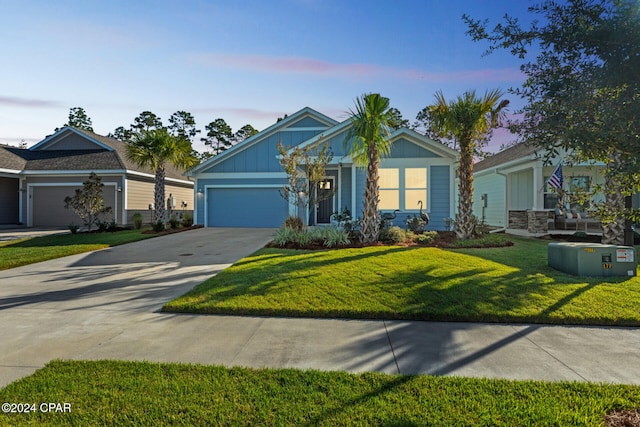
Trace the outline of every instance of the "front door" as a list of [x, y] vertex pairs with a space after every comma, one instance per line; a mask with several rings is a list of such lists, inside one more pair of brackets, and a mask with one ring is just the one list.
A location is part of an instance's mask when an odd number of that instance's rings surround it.
[[334, 191], [333, 186], [334, 184], [332, 179], [326, 179], [318, 183], [317, 195], [320, 200], [316, 211], [317, 215], [316, 218], [317, 224], [326, 224], [330, 223], [332, 214], [334, 210], [333, 203], [333, 197]]

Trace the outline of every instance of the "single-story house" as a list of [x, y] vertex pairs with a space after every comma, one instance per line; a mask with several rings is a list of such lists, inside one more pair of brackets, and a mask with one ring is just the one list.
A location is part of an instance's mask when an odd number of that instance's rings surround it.
[[[285, 200], [280, 193], [288, 178], [280, 165], [277, 144], [281, 142], [285, 146], [314, 147], [327, 141], [334, 156], [327, 168], [325, 180], [320, 184], [322, 189], [334, 189], [334, 196], [320, 203], [316, 210], [309, 215], [311, 224], [331, 224], [331, 213], [348, 208], [354, 217], [362, 217], [365, 170], [356, 166], [344, 146], [345, 137], [351, 124], [349, 120], [339, 122], [310, 108], [306, 107], [291, 115], [218, 155], [209, 159], [187, 173], [195, 179], [196, 199], [194, 219], [196, 223], [211, 227], [279, 227], [289, 215], [305, 217], [309, 212], [299, 212], [299, 207]], [[383, 213], [399, 210], [393, 223], [405, 227], [404, 219], [419, 212], [418, 201], [422, 201], [425, 210], [431, 217], [430, 229], [445, 229], [445, 219], [454, 217], [456, 151], [409, 129], [399, 129], [390, 135], [392, 146], [390, 155], [382, 159], [380, 165], [380, 208]]]
[[[64, 207], [64, 198], [75, 194], [75, 190], [82, 187], [82, 183], [88, 179], [91, 172], [95, 172], [102, 179], [105, 205], [112, 208], [111, 216], [104, 219], [108, 221], [115, 219], [118, 224], [131, 224], [133, 212], [142, 212], [144, 221], [150, 221], [154, 200], [154, 172], [148, 169], [141, 168], [126, 158], [126, 143], [84, 130], [71, 127], [64, 127], [28, 149], [0, 145], [0, 225], [24, 225], [30, 227], [64, 227], [72, 224], [81, 225], [82, 221], [73, 211]], [[176, 211], [193, 210], [193, 182], [183, 176], [183, 172], [168, 165], [166, 169], [166, 194], [174, 202]]]
[[[571, 228], [563, 224], [565, 228], [584, 229], [590, 224], [596, 225], [597, 221], [586, 221], [584, 207], [574, 203], [567, 206], [568, 197], [563, 206], [559, 206], [557, 192], [546, 184], [555, 168], [563, 160], [560, 156], [549, 165], [544, 164], [544, 151], [540, 148], [522, 143], [519, 143], [476, 163], [473, 170], [474, 178], [474, 214], [485, 221], [489, 225], [498, 227], [520, 229], [533, 229], [537, 232], [543, 231], [539, 226], [550, 228], [558, 225], [557, 207], [563, 209], [562, 215], [581, 213], [583, 221], [571, 221]], [[587, 162], [569, 165], [563, 164], [564, 190], [569, 196], [574, 193], [591, 191], [595, 185], [604, 185], [603, 164], [595, 162]], [[603, 197], [601, 193], [591, 196], [591, 201], [601, 201]], [[530, 215], [532, 219], [537, 216], [538, 228], [529, 223]], [[634, 206], [638, 206], [638, 194], [634, 198]]]

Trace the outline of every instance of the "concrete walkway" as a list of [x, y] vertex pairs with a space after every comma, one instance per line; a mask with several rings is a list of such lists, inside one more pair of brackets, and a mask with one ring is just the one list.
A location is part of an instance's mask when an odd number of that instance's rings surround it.
[[158, 311], [163, 303], [185, 292], [270, 240], [273, 229], [199, 229], [85, 254], [73, 256], [0, 272], [0, 382], [0, 386], [32, 373], [52, 359], [111, 359], [220, 364], [231, 366], [315, 368], [324, 370], [375, 371], [394, 373], [448, 375], [518, 379], [569, 380], [640, 384], [640, 328], [614, 328], [392, 321], [370, 321], [187, 315], [166, 314]]

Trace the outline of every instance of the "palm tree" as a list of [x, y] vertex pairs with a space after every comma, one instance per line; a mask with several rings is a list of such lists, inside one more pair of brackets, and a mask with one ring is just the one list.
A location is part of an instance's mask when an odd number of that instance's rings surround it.
[[460, 152], [458, 175], [459, 179], [458, 212], [456, 223], [456, 233], [459, 238], [466, 239], [473, 237], [474, 229], [472, 204], [473, 200], [473, 157], [476, 150], [489, 136], [493, 128], [497, 127], [503, 114], [502, 110], [508, 105], [509, 100], [499, 100], [503, 95], [503, 91], [497, 90], [487, 91], [482, 98], [477, 97], [475, 91], [468, 91], [454, 101], [447, 102], [440, 90], [435, 94], [435, 103], [427, 107], [427, 114], [432, 132], [438, 137], [452, 139], [458, 145]]
[[196, 166], [199, 161], [192, 154], [192, 148], [189, 140], [171, 135], [166, 128], [148, 130], [142, 130], [133, 134], [127, 144], [127, 157], [141, 167], [148, 167], [154, 171], [155, 175], [154, 201], [155, 207], [154, 223], [160, 223], [165, 222], [165, 165], [170, 164], [180, 169], [186, 169]]
[[345, 140], [345, 144], [351, 143], [349, 151], [356, 164], [367, 168], [366, 175], [366, 182], [364, 198], [364, 209], [362, 223], [362, 239], [365, 244], [374, 244], [378, 238], [380, 223], [379, 219], [378, 204], [379, 198], [378, 173], [380, 157], [389, 153], [391, 145], [387, 138], [390, 134], [389, 125], [390, 113], [389, 115], [390, 106], [389, 99], [376, 93], [372, 93], [363, 95], [355, 101], [356, 107], [355, 111], [350, 111], [351, 126]]

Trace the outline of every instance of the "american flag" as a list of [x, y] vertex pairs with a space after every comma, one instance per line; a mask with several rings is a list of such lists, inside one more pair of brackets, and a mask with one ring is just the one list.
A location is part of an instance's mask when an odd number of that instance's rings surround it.
[[555, 169], [550, 177], [547, 181], [548, 185], [555, 189], [560, 190], [563, 188], [563, 177], [562, 168], [561, 164], [558, 164], [558, 165]]

